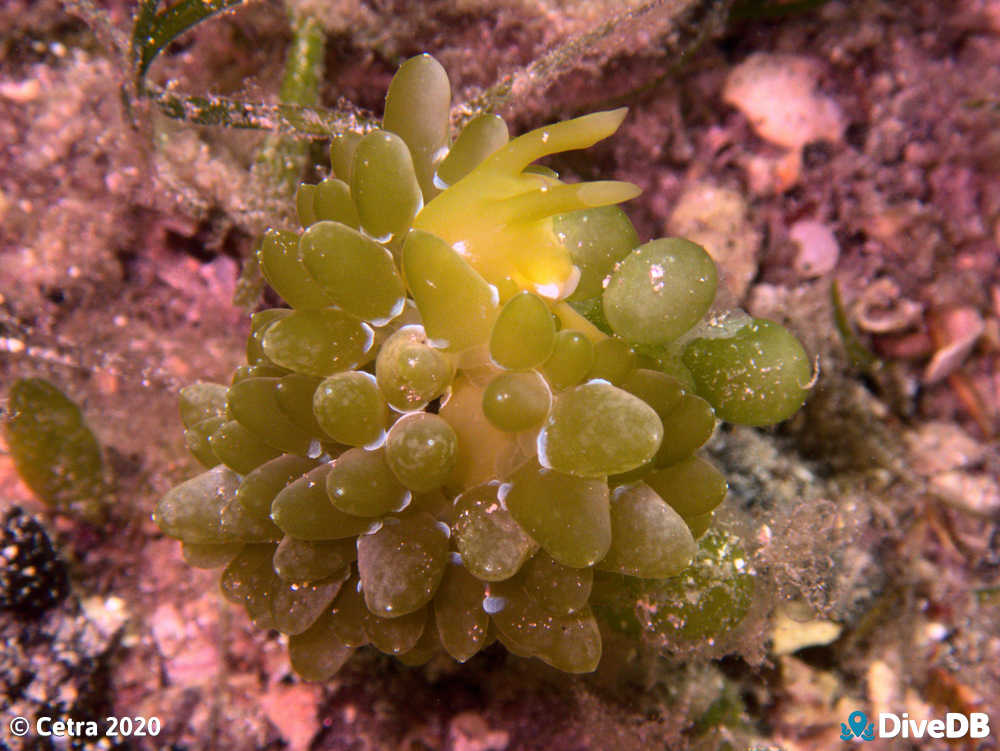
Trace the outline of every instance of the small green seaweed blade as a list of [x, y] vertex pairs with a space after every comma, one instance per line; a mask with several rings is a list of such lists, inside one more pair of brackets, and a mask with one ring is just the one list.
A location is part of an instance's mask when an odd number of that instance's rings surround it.
[[52, 383], [40, 378], [18, 380], [10, 390], [7, 416], [4, 422], [5, 436], [15, 468], [26, 485], [45, 503], [61, 510], [74, 511], [91, 520], [100, 520], [102, 513], [100, 501], [106, 491], [100, 445], [86, 423], [79, 407]]

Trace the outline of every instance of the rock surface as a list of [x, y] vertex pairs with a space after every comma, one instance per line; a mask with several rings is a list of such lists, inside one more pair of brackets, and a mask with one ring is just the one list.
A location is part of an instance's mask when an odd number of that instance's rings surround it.
[[[573, 153], [550, 165], [573, 182], [600, 173], [641, 185], [645, 194], [627, 207], [644, 242], [683, 207], [700, 222], [712, 201], [688, 198], [695, 185], [723, 186], [739, 195], [720, 239], [742, 238], [732, 276], [749, 312], [791, 324], [821, 364], [821, 376], [802, 414], [774, 432], [721, 431], [710, 448], [731, 481], [722, 521], [743, 537], [760, 585], [742, 631], [714, 644], [641, 644], [622, 636], [607, 639], [610, 658], [593, 677], [569, 678], [491, 649], [459, 668], [436, 663], [408, 670], [364, 650], [331, 683], [305, 686], [292, 677], [278, 635], [255, 630], [218, 596], [213, 574], [189, 568], [148, 519], [157, 497], [191, 471], [176, 413], [176, 391], [195, 378], [219, 380], [236, 365], [249, 323], [232, 298], [242, 263], [263, 225], [287, 225], [284, 203], [266, 200], [250, 170], [261, 135], [168, 120], [139, 104], [134, 129], [120, 105], [120, 54], [54, 0], [13, 0], [0, 8], [0, 397], [17, 377], [48, 377], [77, 400], [102, 444], [117, 485], [108, 523], [99, 530], [72, 518], [46, 516], [0, 453], [0, 508], [15, 502], [39, 516], [71, 574], [72, 592], [33, 621], [0, 612], [0, 719], [45, 712], [87, 720], [115, 714], [161, 717], [162, 736], [132, 743], [138, 749], [543, 749], [834, 748], [843, 722], [854, 709], [940, 716], [947, 711], [1000, 711], [997, 493], [998, 325], [1000, 318], [1000, 160], [995, 101], [1000, 85], [1000, 15], [994, 0], [914, 1], [904, 11], [852, 0], [822, 3], [808, 13], [741, 21], [682, 58], [679, 38], [713, 19], [700, 2], [662, 3], [611, 35], [574, 61], [555, 86], [541, 87], [554, 57], [525, 72], [552, 45], [601, 23], [622, 4], [605, 2], [310, 3], [331, 35], [321, 101], [332, 107], [340, 96], [376, 112], [398, 58], [428, 49], [442, 60], [458, 90], [475, 94], [515, 70], [506, 110], [517, 132], [621, 99], [632, 107], [619, 135], [589, 152], [594, 165]], [[274, 101], [289, 34], [283, 8], [257, 2], [195, 28], [156, 61], [152, 75], [181, 91]], [[839, 240], [833, 268], [849, 317], [885, 365], [863, 375], [849, 366], [829, 301], [830, 246], [804, 266], [788, 228], [817, 219]], [[774, 606], [784, 599], [805, 600], [818, 619], [844, 624], [838, 640], [765, 662]], [[928, 318], [959, 308], [975, 311], [983, 330], [933, 382], [921, 383], [933, 351]], [[127, 31], [132, 5], [111, 0], [99, 4], [119, 33]], [[876, 283], [894, 292], [859, 308]], [[679, 7], [685, 24], [667, 23]]]

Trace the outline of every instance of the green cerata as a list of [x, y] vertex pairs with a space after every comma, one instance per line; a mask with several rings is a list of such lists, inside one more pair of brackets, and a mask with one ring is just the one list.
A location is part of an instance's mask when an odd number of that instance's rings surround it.
[[[619, 203], [640, 193], [633, 184], [613, 181], [565, 183], [538, 158], [595, 144], [618, 129], [626, 110], [599, 112], [541, 128], [511, 140], [501, 117], [481, 114], [450, 140], [450, 83], [440, 63], [423, 54], [404, 63], [389, 86], [382, 130], [333, 138], [329, 178], [299, 187], [296, 199], [301, 231], [270, 230], [257, 255], [266, 280], [289, 305], [253, 314], [246, 359], [227, 385], [199, 382], [181, 390], [181, 411], [187, 445], [206, 471], [170, 490], [156, 506], [155, 520], [166, 534], [182, 541], [184, 558], [195, 567], [222, 568], [221, 590], [260, 626], [287, 633], [291, 665], [304, 679], [326, 680], [366, 644], [416, 665], [442, 653], [463, 662], [494, 642], [573, 674], [595, 670], [601, 655], [598, 592], [642, 598], [642, 586], [663, 592], [690, 567], [728, 487], [720, 471], [696, 453], [722, 419], [755, 426], [779, 422], [798, 410], [810, 387], [812, 365], [796, 338], [780, 325], [739, 314], [710, 315], [718, 282], [715, 265], [702, 247], [679, 237], [641, 243]], [[673, 624], [686, 615], [681, 603], [671, 611]]]

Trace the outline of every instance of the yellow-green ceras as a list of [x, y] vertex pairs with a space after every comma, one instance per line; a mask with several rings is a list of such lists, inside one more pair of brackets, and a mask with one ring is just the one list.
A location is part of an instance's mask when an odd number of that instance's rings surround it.
[[[697, 451], [713, 432], [717, 417], [760, 426], [791, 416], [805, 398], [812, 368], [798, 341], [780, 325], [736, 315], [705, 323], [716, 292], [716, 268], [702, 247], [677, 237], [642, 243], [617, 203], [638, 195], [634, 184], [610, 181], [567, 184], [535, 161], [549, 154], [588, 147], [616, 131], [626, 111], [600, 112], [544, 127], [509, 141], [504, 120], [488, 113], [471, 121], [452, 143], [449, 137], [450, 85], [441, 65], [425, 54], [405, 62], [390, 84], [382, 130], [337, 136], [331, 147], [332, 175], [296, 194], [302, 232], [269, 231], [258, 257], [267, 280], [290, 306], [255, 313], [246, 358], [227, 385], [200, 382], [181, 390], [186, 442], [206, 471], [168, 491], [155, 510], [162, 531], [182, 541], [184, 557], [195, 567], [223, 567], [221, 590], [262, 626], [286, 633], [293, 669], [309, 680], [333, 676], [355, 649], [368, 644], [415, 665], [443, 652], [463, 662], [497, 639], [516, 655], [536, 657], [565, 672], [592, 672], [601, 657], [601, 637], [594, 609], [614, 628], [622, 595], [664, 606], [664, 617], [643, 619], [654, 632], [708, 617], [691, 595], [671, 609], [663, 600], [670, 581], [688, 568], [726, 490], [726, 480]], [[745, 609], [746, 572], [728, 601], [714, 593], [710, 612]]]

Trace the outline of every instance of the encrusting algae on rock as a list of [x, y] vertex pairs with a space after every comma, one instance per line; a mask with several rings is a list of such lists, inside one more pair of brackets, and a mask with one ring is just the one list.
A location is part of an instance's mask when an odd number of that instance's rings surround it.
[[[270, 231], [258, 252], [263, 275], [290, 306], [254, 314], [245, 365], [237, 369], [229, 386], [200, 382], [181, 390], [181, 412], [188, 446], [207, 471], [167, 492], [154, 515], [163, 532], [182, 541], [184, 556], [194, 567], [223, 567], [221, 590], [260, 626], [288, 633], [291, 664], [304, 679], [327, 680], [359, 646], [370, 645], [415, 665], [443, 652], [463, 662], [497, 639], [516, 655], [537, 657], [564, 672], [592, 672], [601, 658], [601, 637], [594, 609], [616, 628], [622, 597], [638, 604], [670, 591], [669, 580], [688, 568], [727, 488], [721, 473], [695, 453], [714, 431], [716, 416], [756, 425], [781, 421], [802, 405], [812, 369], [797, 339], [779, 325], [737, 316], [704, 323], [715, 296], [716, 268], [701, 246], [676, 237], [642, 244], [618, 204], [639, 194], [635, 185], [613, 181], [566, 184], [535, 160], [559, 151], [586, 148], [615, 132], [625, 110], [596, 113], [545, 127], [510, 141], [503, 120], [491, 114], [474, 119], [449, 146], [450, 85], [442, 66], [426, 54], [405, 62], [389, 87], [383, 130], [337, 136], [331, 147], [332, 176], [296, 194], [301, 233]], [[702, 612], [678, 602], [669, 623]]]

